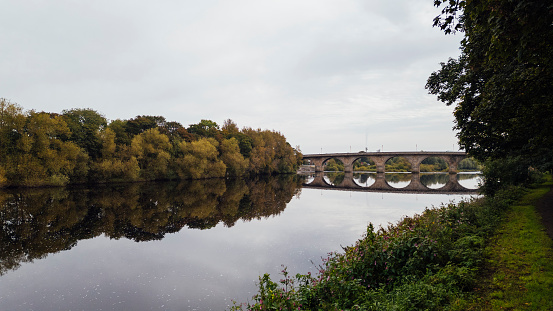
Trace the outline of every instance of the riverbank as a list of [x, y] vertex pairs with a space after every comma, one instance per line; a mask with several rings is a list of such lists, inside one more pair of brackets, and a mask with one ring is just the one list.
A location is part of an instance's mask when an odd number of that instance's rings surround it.
[[405, 218], [397, 224], [376, 230], [370, 225], [365, 237], [340, 253], [331, 253], [320, 268], [318, 275], [297, 275], [293, 277], [283, 270], [283, 278], [276, 282], [266, 275], [260, 278], [259, 290], [252, 303], [234, 306], [233, 310], [393, 310], [451, 309], [455, 310], [516, 309], [549, 310], [551, 306], [547, 299], [553, 294], [552, 281], [553, 268], [551, 262], [553, 246], [550, 238], [546, 234], [534, 207], [538, 198], [543, 197], [551, 186], [550, 182], [530, 190], [511, 188], [502, 191], [492, 198], [482, 198], [426, 210], [423, 214]]
[[506, 218], [490, 241], [486, 250], [487, 260], [480, 283], [473, 294], [461, 303], [459, 310], [553, 310], [553, 246], [553, 183], [550, 176], [548, 182], [530, 190], [525, 196], [509, 209]]

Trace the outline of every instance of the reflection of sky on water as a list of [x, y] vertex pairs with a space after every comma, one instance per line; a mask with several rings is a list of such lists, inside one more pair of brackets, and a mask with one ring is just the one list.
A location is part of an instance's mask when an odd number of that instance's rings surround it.
[[449, 174], [447, 173], [421, 173], [420, 176], [420, 182], [427, 187], [431, 189], [439, 189], [445, 186], [449, 180]]
[[468, 172], [464, 173], [461, 173], [457, 174], [457, 179], [459, 184], [464, 187], [470, 189], [477, 189], [482, 182], [483, 182], [481, 173], [479, 172]]
[[385, 175], [385, 179], [387, 183], [391, 186], [395, 188], [404, 188], [408, 186], [410, 184], [413, 173], [389, 173]]
[[375, 183], [376, 179], [376, 173], [356, 173], [353, 178], [355, 183], [356, 184], [361, 187], [362, 187], [366, 188], [371, 186]]
[[76, 247], [21, 266], [0, 278], [0, 310], [46, 310], [50, 309], [121, 310], [221, 310], [231, 303], [231, 299], [246, 301], [256, 292], [255, 282], [259, 275], [268, 272], [276, 281], [282, 264], [286, 265], [291, 273], [315, 271], [314, 264], [320, 264], [320, 257], [331, 251], [340, 251], [342, 246], [350, 245], [363, 235], [369, 222], [378, 226], [396, 222], [405, 215], [420, 213], [427, 207], [445, 202], [459, 201], [462, 196], [435, 194], [401, 194], [303, 189], [299, 197], [295, 197], [281, 214], [264, 219], [247, 222], [240, 220], [230, 229], [220, 224], [210, 230], [184, 229], [174, 234], [167, 234], [163, 240], [137, 243], [126, 239], [111, 240], [103, 236], [92, 239], [79, 241]]

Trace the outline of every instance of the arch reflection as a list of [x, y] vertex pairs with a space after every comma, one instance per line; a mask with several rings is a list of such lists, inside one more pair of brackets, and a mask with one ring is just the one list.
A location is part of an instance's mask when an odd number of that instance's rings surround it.
[[376, 173], [354, 173], [353, 180], [358, 186], [365, 188], [372, 186], [375, 183], [376, 179]]
[[463, 172], [458, 174], [457, 175], [457, 179], [459, 184], [466, 188], [471, 189], [477, 189], [483, 182], [482, 175], [478, 173], [474, 172]]
[[326, 183], [330, 185], [331, 186], [339, 186], [343, 183], [345, 176], [346, 175], [342, 172], [326, 172], [323, 177]]
[[412, 178], [412, 173], [386, 173], [388, 174], [384, 174], [385, 180], [388, 185], [394, 188], [398, 189], [402, 189], [407, 187], [411, 184]]
[[[443, 187], [448, 183], [449, 179], [449, 174], [447, 173], [421, 173], [420, 178], [420, 183], [431, 189], [439, 189]], [[465, 188], [470, 189], [470, 188], [465, 187]]]
[[[478, 192], [475, 188], [471, 189], [461, 185], [458, 181], [458, 174], [433, 174], [407, 173], [392, 173], [388, 174], [382, 173], [366, 173], [362, 174], [344, 173], [343, 179], [339, 185], [329, 184], [326, 180], [328, 179], [322, 171], [309, 175], [308, 180], [311, 182], [302, 184], [304, 188], [318, 188], [344, 190], [359, 191], [392, 192], [427, 193], [435, 193], [456, 194], [463, 193], [474, 194]], [[362, 175], [366, 175], [365, 179], [374, 178], [374, 182], [368, 186], [364, 186], [360, 181]], [[467, 180], [476, 176], [467, 177]]]

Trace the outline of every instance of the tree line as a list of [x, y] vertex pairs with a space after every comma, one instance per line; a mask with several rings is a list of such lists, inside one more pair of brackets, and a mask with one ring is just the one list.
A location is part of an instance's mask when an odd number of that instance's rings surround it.
[[24, 111], [22, 107], [5, 99], [0, 99], [0, 187], [21, 186], [61, 186], [69, 184], [194, 179], [295, 172], [301, 163], [302, 155], [298, 148], [292, 148], [283, 135], [276, 131], [247, 128], [240, 129], [230, 118], [221, 126], [210, 120], [203, 120], [186, 128], [176, 121], [168, 121], [162, 116], [139, 116], [126, 120], [117, 119], [110, 122], [100, 113], [91, 109], [68, 109], [60, 113]]

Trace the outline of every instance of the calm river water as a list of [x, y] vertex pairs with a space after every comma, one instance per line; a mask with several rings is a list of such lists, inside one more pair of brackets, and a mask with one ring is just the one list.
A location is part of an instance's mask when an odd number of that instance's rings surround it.
[[[404, 193], [302, 188], [302, 183], [312, 181], [295, 175], [251, 180], [212, 180], [175, 183], [147, 183], [77, 188], [10, 190], [0, 191], [0, 219], [2, 226], [0, 234], [0, 310], [225, 310], [233, 301], [246, 302], [255, 294], [257, 277], [269, 272], [277, 281], [283, 264], [291, 274], [313, 272], [326, 254], [352, 244], [363, 235], [369, 222], [378, 226], [396, 222], [403, 217], [421, 213], [425, 208], [467, 198], [472, 194]], [[420, 175], [420, 181], [432, 189], [441, 188], [450, 177], [446, 174]], [[387, 184], [402, 187], [409, 184], [410, 174], [386, 175]], [[477, 175], [461, 174], [457, 176], [463, 186], [476, 189]], [[376, 179], [374, 174], [356, 174], [353, 179], [359, 186], [367, 186]], [[339, 184], [343, 177], [331, 173], [324, 179], [330, 184]]]

